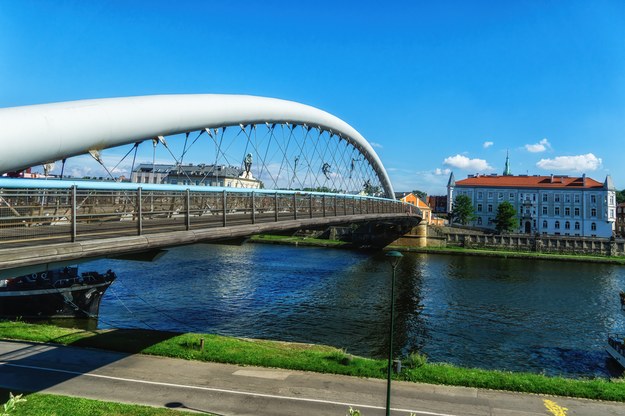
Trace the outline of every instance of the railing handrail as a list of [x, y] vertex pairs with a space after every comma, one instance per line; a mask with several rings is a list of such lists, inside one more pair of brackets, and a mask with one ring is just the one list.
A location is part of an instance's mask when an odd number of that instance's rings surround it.
[[411, 205], [405, 202], [381, 197], [357, 194], [294, 190], [277, 190], [257, 188], [244, 188], [208, 186], [161, 184], [106, 181], [79, 180], [69, 179], [42, 179], [8, 178], [0, 178], [0, 189], [56, 189], [54, 190], [64, 189], [68, 190], [75, 186], [77, 190], [110, 191], [136, 191], [139, 187], [144, 191], [166, 192], [167, 191], [184, 192], [188, 189], [190, 192], [211, 193], [219, 193], [226, 191], [229, 193], [251, 193], [273, 195], [277, 193], [289, 195], [296, 194], [306, 195], [329, 196], [338, 196], [350, 199], [364, 199], [388, 201], [392, 201], [405, 205]]

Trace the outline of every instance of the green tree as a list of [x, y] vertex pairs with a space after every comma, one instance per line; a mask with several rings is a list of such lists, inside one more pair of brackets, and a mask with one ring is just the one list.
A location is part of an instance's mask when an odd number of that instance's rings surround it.
[[426, 192], [418, 190], [413, 190], [412, 193], [418, 198], [425, 202], [426, 202], [427, 194]]
[[499, 234], [513, 231], [518, 223], [516, 216], [516, 211], [513, 205], [509, 201], [505, 201], [498, 205], [495, 221], [496, 225], [496, 229]]
[[615, 192], [616, 196], [616, 200], [617, 204], [619, 204], [625, 202], [625, 190], [620, 190], [622, 191], [617, 191]]
[[465, 225], [472, 221], [476, 218], [474, 214], [474, 208], [469, 197], [465, 195], [460, 195], [456, 197], [453, 203], [451, 215], [452, 222], [456, 222]]

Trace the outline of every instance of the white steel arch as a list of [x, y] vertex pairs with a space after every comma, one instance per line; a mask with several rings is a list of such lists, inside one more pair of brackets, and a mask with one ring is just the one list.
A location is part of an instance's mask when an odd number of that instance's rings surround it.
[[287, 123], [317, 127], [335, 134], [349, 142], [365, 157], [375, 171], [388, 198], [394, 198], [394, 192], [388, 175], [377, 154], [365, 138], [346, 122], [322, 110], [296, 102], [272, 98], [244, 95], [210, 94], [192, 94], [188, 95], [159, 95], [85, 100], [6, 108], [0, 109], [0, 173], [9, 172], [89, 152], [149, 139], [208, 128], [265, 123]]

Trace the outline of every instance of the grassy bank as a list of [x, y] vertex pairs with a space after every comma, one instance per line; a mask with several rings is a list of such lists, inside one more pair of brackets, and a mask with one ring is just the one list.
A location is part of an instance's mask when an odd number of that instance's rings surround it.
[[561, 261], [612, 264], [625, 265], [625, 257], [591, 256], [592, 255], [572, 254], [540, 253], [536, 252], [513, 251], [475, 248], [449, 247], [423, 247], [401, 246], [394, 245], [386, 247], [390, 249], [408, 252], [436, 254], [445, 254], [493, 257], [528, 259], [540, 259]]
[[305, 237], [282, 236], [278, 235], [270, 235], [264, 234], [260, 235], [252, 236], [249, 241], [255, 243], [276, 244], [304, 246], [325, 247], [339, 248], [342, 247], [351, 247], [351, 243], [335, 240], [321, 239]]
[[[77, 416], [166, 416], [187, 415], [198, 414], [194, 412], [189, 412], [171, 409], [155, 408], [145, 406], [124, 404], [72, 397], [44, 394], [26, 394], [22, 397], [27, 400], [17, 404], [15, 410], [9, 413], [12, 416], [64, 416], [68, 415]], [[2, 404], [6, 401], [7, 394], [0, 395], [3, 397]]]
[[[140, 353], [194, 360], [271, 367], [376, 378], [385, 378], [385, 360], [376, 360], [350, 355], [342, 350], [326, 346], [233, 338], [206, 334], [187, 334], [142, 330], [110, 330], [88, 331], [61, 328], [45, 325], [35, 325], [18, 322], [0, 322], [0, 338], [57, 343], [76, 346], [97, 348], [132, 353]], [[551, 377], [536, 374], [461, 368], [446, 364], [425, 364], [403, 370], [396, 378], [409, 381], [557, 395], [616, 401], [625, 401], [625, 383], [623, 379], [614, 380], [602, 379], [582, 380]], [[204, 348], [200, 349], [200, 339], [204, 339]]]

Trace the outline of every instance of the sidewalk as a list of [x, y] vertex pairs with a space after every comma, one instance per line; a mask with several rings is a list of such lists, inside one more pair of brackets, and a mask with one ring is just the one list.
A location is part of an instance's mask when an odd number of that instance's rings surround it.
[[[0, 341], [0, 388], [49, 393], [119, 402], [171, 407], [227, 415], [345, 415], [350, 406], [361, 411], [364, 416], [383, 415], [386, 396], [386, 381], [382, 380], [274, 369], [207, 363], [141, 355], [131, 355], [113, 352], [45, 344]], [[457, 387], [452, 387], [394, 381], [392, 385], [392, 415], [399, 415], [461, 416], [484, 415], [499, 416], [562, 415], [625, 415], [625, 404]], [[557, 413], [560, 408], [568, 408], [567, 413]]]

